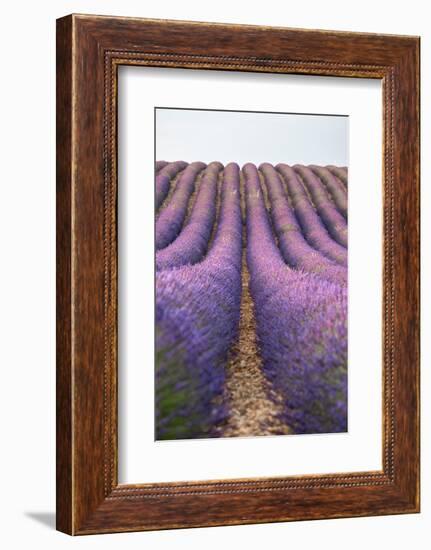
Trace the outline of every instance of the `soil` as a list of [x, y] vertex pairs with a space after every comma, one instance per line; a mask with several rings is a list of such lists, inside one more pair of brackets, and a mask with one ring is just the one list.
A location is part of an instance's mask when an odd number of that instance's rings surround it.
[[244, 248], [242, 264], [242, 294], [240, 314], [239, 337], [231, 350], [227, 366], [226, 394], [230, 410], [230, 415], [222, 433], [222, 437], [238, 437], [289, 434], [289, 428], [279, 420], [278, 415], [281, 410], [280, 398], [272, 389], [262, 370], [262, 361], [259, 351], [256, 334], [256, 325], [253, 302], [249, 290], [249, 272], [247, 266], [245, 249]]

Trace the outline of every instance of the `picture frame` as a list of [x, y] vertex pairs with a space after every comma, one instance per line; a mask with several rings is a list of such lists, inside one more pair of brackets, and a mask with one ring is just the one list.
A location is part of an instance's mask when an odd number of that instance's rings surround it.
[[[57, 529], [71, 535], [147, 530], [408, 513], [419, 512], [419, 66], [419, 37], [237, 25], [81, 15], [71, 15], [57, 20], [57, 479]], [[382, 470], [248, 479], [148, 483], [130, 485], [118, 484], [117, 285], [117, 73], [120, 65], [287, 74], [381, 79], [383, 90], [383, 304], [383, 411]]]

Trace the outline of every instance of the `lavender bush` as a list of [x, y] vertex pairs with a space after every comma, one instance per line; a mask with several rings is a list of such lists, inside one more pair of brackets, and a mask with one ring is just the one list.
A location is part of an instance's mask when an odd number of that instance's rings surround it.
[[348, 212], [347, 193], [344, 186], [327, 168], [314, 165], [310, 165], [309, 167], [320, 180], [324, 183], [330, 194], [338, 211], [347, 219]]
[[242, 168], [245, 180], [247, 215], [247, 261], [251, 277], [250, 288], [254, 301], [258, 336], [265, 373], [283, 400], [283, 419], [294, 433], [314, 433], [343, 432], [347, 430], [347, 291], [345, 286], [323, 280], [317, 275], [294, 270], [287, 267], [275, 243], [262, 195], [258, 173], [254, 165], [248, 164]]
[[218, 187], [218, 178], [220, 166], [215, 163], [208, 167], [201, 181], [195, 204], [194, 204], [189, 220], [177, 238], [169, 245], [156, 253], [156, 269], [161, 270], [187, 264], [193, 264], [199, 261], [205, 255], [216, 216], [216, 206]]
[[347, 247], [347, 225], [345, 220], [341, 214], [337, 211], [334, 205], [330, 200], [324, 187], [321, 181], [308, 167], [296, 164], [293, 168], [300, 176], [310, 194], [316, 209], [332, 237], [342, 246]]
[[163, 160], [160, 160], [155, 162], [155, 170], [156, 174], [166, 166], [169, 164], [168, 162]]
[[347, 250], [332, 239], [322, 221], [311, 203], [305, 190], [295, 171], [289, 166], [283, 163], [276, 166], [277, 170], [284, 180], [289, 195], [297, 218], [300, 224], [306, 239], [313, 247], [320, 251], [329, 258], [344, 266], [347, 266]]
[[[182, 227], [186, 215], [189, 200], [195, 188], [195, 181], [198, 174], [207, 167], [205, 164], [200, 162], [195, 162], [188, 165], [179, 178], [169, 203], [160, 213], [156, 221], [155, 234], [155, 242], [156, 250], [162, 249], [172, 242], [178, 235]], [[214, 170], [211, 166], [210, 170]]]
[[167, 195], [169, 191], [171, 179], [175, 177], [178, 173], [185, 169], [188, 164], [182, 161], [176, 161], [178, 162], [167, 163], [166, 166], [162, 167], [156, 176], [155, 185], [155, 207], [157, 211], [163, 202]]
[[337, 178], [343, 183], [347, 190], [348, 184], [348, 171], [346, 167], [341, 167], [330, 165], [326, 166], [326, 168]]
[[156, 279], [156, 439], [198, 438], [219, 435], [215, 428], [226, 417], [228, 410], [223, 397], [225, 378], [225, 366], [228, 350], [237, 336], [241, 293], [241, 269], [242, 227], [239, 188], [239, 170], [237, 164], [226, 167], [222, 190], [220, 217], [214, 241], [204, 260], [197, 264], [178, 267], [158, 272]]
[[292, 267], [314, 273], [319, 274], [322, 279], [347, 284], [347, 270], [311, 247], [303, 236], [300, 226], [292, 209], [289, 204], [280, 178], [273, 166], [267, 163], [262, 163], [259, 168], [264, 178], [264, 182], [268, 192], [274, 229], [278, 238], [280, 250], [287, 263]]

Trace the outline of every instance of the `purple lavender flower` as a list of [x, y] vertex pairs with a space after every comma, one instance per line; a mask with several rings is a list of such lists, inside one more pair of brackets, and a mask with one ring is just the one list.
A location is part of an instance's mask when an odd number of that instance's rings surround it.
[[314, 165], [310, 165], [309, 167], [319, 179], [323, 182], [330, 194], [338, 211], [347, 219], [348, 212], [347, 195], [346, 189], [339, 179], [334, 176], [331, 171], [324, 167]]
[[156, 253], [156, 269], [161, 270], [187, 264], [193, 264], [201, 260], [206, 251], [215, 220], [216, 216], [216, 204], [218, 188], [219, 165], [213, 164], [208, 167], [202, 178], [196, 200], [191, 213], [189, 220], [177, 238], [169, 245]]
[[[199, 173], [206, 168], [206, 164], [199, 162], [195, 162], [188, 165], [179, 178], [169, 203], [160, 213], [156, 221], [155, 234], [155, 242], [156, 250], [160, 250], [172, 242], [178, 235], [182, 227], [186, 215], [189, 200], [194, 190], [196, 178]], [[207, 170], [213, 171], [216, 167], [210, 165]]]
[[322, 183], [316, 175], [307, 167], [300, 165], [295, 165], [293, 168], [300, 176], [310, 194], [316, 209], [333, 239], [343, 246], [347, 248], [347, 225], [345, 220], [341, 214], [337, 211], [333, 204], [329, 199], [325, 189]]
[[166, 166], [169, 164], [168, 162], [163, 160], [160, 160], [155, 162], [155, 170], [156, 174]]
[[167, 195], [169, 191], [171, 179], [175, 177], [176, 175], [187, 167], [187, 163], [183, 161], [176, 161], [178, 162], [168, 163], [157, 173], [155, 183], [155, 207], [157, 211], [163, 202]]
[[347, 270], [311, 247], [304, 238], [294, 212], [288, 202], [286, 194], [279, 176], [273, 166], [267, 163], [262, 163], [259, 168], [263, 176], [268, 193], [271, 209], [271, 215], [275, 232], [278, 238], [280, 250], [285, 260], [291, 267], [318, 274], [325, 280], [347, 284]]
[[344, 266], [347, 266], [347, 252], [345, 248], [331, 238], [325, 226], [311, 203], [305, 190], [295, 171], [289, 166], [285, 164], [279, 164], [275, 167], [284, 180], [288, 194], [290, 197], [297, 218], [300, 224], [306, 239], [314, 248], [320, 251], [329, 258]]
[[246, 182], [247, 228], [247, 260], [251, 278], [250, 287], [254, 302], [258, 337], [266, 375], [283, 400], [283, 419], [295, 433], [315, 433], [342, 432], [347, 430], [347, 291], [345, 286], [328, 282], [313, 274], [293, 270], [287, 267], [275, 243], [262, 195], [258, 173], [254, 165], [248, 164], [242, 168]]
[[[247, 262], [250, 273], [250, 290], [253, 297], [258, 339], [265, 374], [283, 404], [281, 417], [294, 433], [322, 433], [347, 431], [347, 302], [346, 271], [347, 251], [331, 238], [320, 218], [328, 209], [320, 197], [315, 209], [297, 174], [287, 165], [278, 165], [277, 170], [265, 163], [260, 167], [268, 193], [271, 216], [279, 244], [278, 248], [266, 209], [258, 171], [253, 164], [244, 165], [247, 241]], [[179, 185], [187, 170], [181, 176], [171, 200], [160, 213], [157, 223], [169, 242], [157, 252], [156, 303], [156, 439], [211, 437], [221, 436], [220, 427], [230, 412], [225, 393], [227, 353], [237, 338], [241, 296], [242, 220], [239, 185], [239, 167], [233, 163], [226, 166], [220, 186], [221, 200], [217, 221], [215, 203], [218, 173], [223, 167], [218, 163], [211, 163], [204, 173], [190, 217], [183, 227], [187, 205], [196, 179]], [[321, 193], [324, 184], [320, 181], [308, 192]], [[290, 203], [285, 184], [289, 191], [293, 209]], [[189, 195], [184, 201], [184, 187]]]
[[347, 189], [348, 185], [348, 171], [347, 167], [341, 167], [330, 165], [326, 166], [326, 168], [337, 178], [343, 183], [346, 189]]
[[237, 165], [230, 165], [226, 168], [222, 191], [222, 199], [218, 226], [214, 241], [204, 260], [197, 264], [177, 267], [156, 273], [156, 439], [169, 439], [192, 438], [216, 436], [215, 426], [225, 418], [228, 410], [223, 395], [225, 379], [225, 366], [228, 350], [237, 336], [241, 294], [241, 272], [242, 226], [239, 190], [239, 170]]

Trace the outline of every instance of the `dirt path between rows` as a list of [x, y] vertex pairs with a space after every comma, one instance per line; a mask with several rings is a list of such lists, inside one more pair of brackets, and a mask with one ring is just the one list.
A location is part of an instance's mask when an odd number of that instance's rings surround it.
[[239, 337], [237, 342], [230, 351], [230, 355], [227, 365], [226, 393], [230, 409], [230, 415], [222, 433], [222, 437], [236, 437], [289, 434], [288, 427], [281, 422], [277, 416], [280, 410], [279, 399], [271, 388], [262, 371], [262, 360], [259, 353], [256, 334], [256, 326], [253, 301], [249, 289], [249, 273], [246, 260], [246, 253], [244, 248], [242, 262], [242, 293], [240, 314]]

